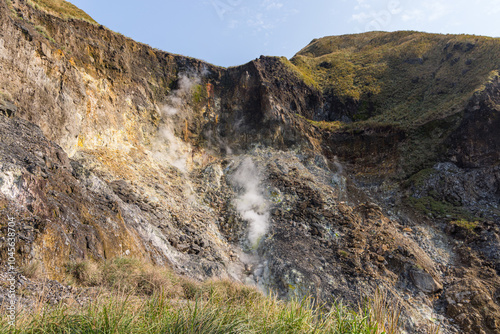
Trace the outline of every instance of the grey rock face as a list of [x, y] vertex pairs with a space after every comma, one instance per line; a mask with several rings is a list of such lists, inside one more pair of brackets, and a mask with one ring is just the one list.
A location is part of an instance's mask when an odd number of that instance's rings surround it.
[[442, 290], [443, 288], [442, 284], [438, 282], [429, 274], [424, 271], [420, 270], [410, 270], [410, 276], [413, 282], [417, 288], [426, 293], [431, 294], [436, 293]]

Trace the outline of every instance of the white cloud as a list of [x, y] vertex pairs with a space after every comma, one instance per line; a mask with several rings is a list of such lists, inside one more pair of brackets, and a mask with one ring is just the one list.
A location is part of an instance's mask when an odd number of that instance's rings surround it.
[[487, 11], [487, 15], [495, 15], [500, 13], [500, 5], [498, 1], [499, 0], [489, 0], [486, 5]]
[[362, 31], [373, 30], [384, 30], [389, 29], [395, 15], [400, 14], [402, 10], [400, 0], [373, 0], [369, 2], [366, 0], [356, 0], [356, 4], [354, 7], [354, 13], [351, 17], [350, 21], [354, 21], [364, 26], [364, 29], [357, 29]]
[[295, 10], [286, 6], [281, 0], [262, 0], [252, 4], [249, 4], [239, 0], [211, 0], [210, 4], [215, 8], [219, 16], [225, 23], [229, 29], [240, 29], [248, 27], [257, 32], [272, 30], [278, 24], [286, 21], [291, 15], [295, 14]]
[[[364, 27], [363, 31], [370, 30], [392, 30], [398, 27], [396, 22], [403, 22], [421, 25], [424, 29], [426, 24], [442, 20], [447, 17], [458, 7], [466, 8], [465, 3], [460, 4], [461, 0], [424, 0], [417, 2], [412, 2], [405, 0], [374, 0], [369, 2], [366, 0], [357, 0], [354, 7], [354, 13], [351, 17], [351, 21], [356, 22]], [[490, 2], [493, 0], [483, 0]]]
[[356, 22], [361, 23], [365, 22], [372, 17], [372, 14], [370, 14], [366, 12], [359, 12], [361, 13], [354, 14], [352, 15], [351, 20], [354, 21], [358, 21]]
[[443, 17], [447, 14], [448, 14], [450, 10], [449, 5], [451, 4], [445, 4], [444, 1], [439, 2], [437, 1], [427, 1], [422, 4], [425, 8], [427, 15], [427, 19], [430, 21], [434, 21], [439, 19]]
[[402, 20], [406, 22], [409, 21], [413, 21], [422, 20], [425, 16], [424, 12], [420, 9], [413, 9], [409, 10], [404, 10], [402, 15], [401, 18]]
[[283, 3], [271, 0], [265, 0], [263, 4], [263, 5], [267, 11], [276, 10], [281, 9], [284, 5]]
[[228, 26], [230, 29], [234, 29], [238, 27], [240, 22], [238, 20], [232, 19], [229, 22]]
[[251, 27], [257, 29], [257, 31], [268, 30], [273, 29], [274, 25], [266, 19], [262, 13], [258, 13], [258, 14], [254, 16], [254, 17], [247, 20], [247, 24]]
[[366, 0], [357, 0], [357, 5], [353, 8], [356, 10], [361, 10], [365, 9], [366, 10], [371, 8], [371, 5], [366, 2]]
[[436, 21], [442, 19], [447, 16], [450, 12], [452, 8], [449, 3], [446, 3], [446, 1], [423, 1], [425, 2], [415, 3], [413, 7], [403, 10], [401, 16], [401, 20], [405, 22], [413, 21], [422, 23]]

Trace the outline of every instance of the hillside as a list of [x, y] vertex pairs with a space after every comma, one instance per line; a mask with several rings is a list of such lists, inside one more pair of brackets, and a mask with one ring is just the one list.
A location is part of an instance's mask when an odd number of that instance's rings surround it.
[[70, 19], [83, 20], [94, 24], [98, 23], [93, 19], [86, 13], [71, 3], [66, 1], [58, 0], [31, 0], [27, 2], [27, 3], [37, 9], [48, 13], [57, 16], [66, 20]]
[[400, 163], [406, 176], [431, 166], [436, 159], [446, 153], [445, 140], [458, 125], [468, 104], [473, 97], [483, 94], [487, 87], [498, 80], [499, 61], [496, 56], [500, 50], [500, 43], [498, 39], [486, 37], [465, 35], [439, 35], [407, 31], [394, 33], [376, 32], [353, 35], [326, 37], [314, 40], [290, 60], [299, 71], [310, 77], [323, 93], [324, 103], [316, 113], [314, 119], [316, 125], [325, 129], [333, 129], [337, 131], [385, 128], [405, 135], [412, 144], [397, 148], [404, 158]]
[[[410, 333], [430, 332], [439, 323], [442, 333], [497, 333], [500, 325], [500, 166], [500, 137], [497, 130], [500, 123], [499, 39], [474, 36], [435, 35], [416, 32], [375, 32], [357, 35], [326, 37], [313, 41], [291, 59], [263, 56], [239, 67], [223, 68], [199, 60], [154, 49], [109, 30], [63, 0], [0, 0], [0, 230], [6, 236], [9, 216], [16, 223], [16, 276], [21, 305], [32, 305], [42, 284], [55, 302], [73, 298], [69, 290], [90, 298], [95, 285], [112, 285], [101, 275], [118, 263], [139, 263], [162, 273], [133, 268], [138, 291], [149, 290], [140, 302], [154, 302], [160, 285], [168, 284], [174, 304], [184, 313], [199, 293], [210, 301], [206, 280], [222, 280], [234, 294], [247, 293], [239, 302], [260, 306], [272, 300], [261, 299], [239, 284], [247, 284], [290, 301], [307, 297], [329, 309], [340, 300], [353, 306], [382, 291], [389, 305], [401, 305], [400, 329]], [[314, 323], [317, 310], [292, 304], [275, 307], [277, 320], [292, 309], [308, 317], [301, 330]], [[250, 327], [243, 308], [237, 308], [235, 321]], [[2, 238], [0, 259], [8, 261], [8, 246]], [[1, 298], [6, 300], [8, 285], [4, 268]], [[226, 296], [213, 305], [224, 306]], [[227, 293], [224, 287], [209, 291]]]
[[[372, 32], [358, 35], [327, 37], [315, 40], [295, 55], [291, 60], [301, 71], [313, 77], [326, 96], [344, 105], [344, 109], [351, 111], [346, 116], [352, 121], [370, 120], [374, 122], [392, 124], [403, 127], [414, 127], [439, 118], [444, 118], [462, 111], [473, 95], [484, 89], [486, 84], [497, 76], [500, 65], [498, 58], [493, 56], [500, 52], [500, 40], [492, 38], [466, 35], [440, 35], [415, 32], [398, 32], [394, 33]], [[341, 120], [341, 115], [336, 114], [333, 110], [324, 110], [323, 120]]]

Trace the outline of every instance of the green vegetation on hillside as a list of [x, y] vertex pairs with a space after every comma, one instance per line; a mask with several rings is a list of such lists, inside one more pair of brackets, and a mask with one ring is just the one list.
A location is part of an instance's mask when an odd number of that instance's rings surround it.
[[345, 128], [346, 126], [345, 124], [339, 121], [328, 122], [326, 121], [319, 121], [307, 120], [309, 123], [321, 129], [329, 131], [334, 131], [338, 129]]
[[28, 3], [37, 9], [45, 11], [53, 15], [60, 17], [64, 19], [74, 19], [83, 20], [89, 22], [93, 24], [98, 24], [95, 20], [83, 11], [74, 5], [66, 1], [62, 0], [28, 0]]
[[437, 199], [432, 196], [426, 196], [419, 198], [413, 197], [409, 197], [407, 201], [409, 205], [418, 211], [424, 214], [428, 215], [432, 214], [435, 218], [445, 218], [450, 215], [454, 217], [467, 218], [471, 217], [471, 214], [469, 213], [462, 207], [446, 201]]
[[320, 87], [316, 81], [309, 75], [293, 64], [285, 57], [279, 57], [280, 61], [289, 69], [300, 79], [304, 81], [307, 85], [312, 86], [317, 88], [321, 88]]
[[352, 101], [358, 104], [357, 114], [352, 116], [354, 121], [371, 120], [375, 122], [391, 123], [406, 127], [419, 126], [431, 120], [445, 117], [460, 112], [474, 93], [482, 88], [500, 67], [500, 59], [496, 55], [500, 54], [500, 39], [467, 35], [443, 35], [406, 31], [392, 33], [376, 32], [353, 35], [327, 37], [314, 40], [290, 60], [303, 74], [314, 79], [326, 94], [337, 97], [341, 102]]
[[474, 229], [479, 225], [479, 221], [470, 221], [462, 219], [463, 220], [459, 220], [453, 221], [450, 223], [453, 224], [463, 229], [468, 231], [470, 233], [474, 233]]
[[36, 27], [35, 25], [35, 29], [46, 38], [50, 41], [54, 43], [55, 43], [55, 40], [50, 36], [45, 27], [37, 25]]
[[199, 103], [206, 99], [207, 97], [207, 91], [204, 85], [198, 84], [194, 86], [192, 92], [193, 90], [192, 96], [194, 104], [195, 103]]
[[314, 305], [313, 299], [293, 300], [288, 302], [280, 301], [274, 296], [265, 296], [254, 288], [232, 282], [215, 280], [200, 283], [176, 275], [167, 269], [155, 267], [134, 259], [121, 258], [98, 264], [87, 262], [71, 263], [67, 265], [68, 282], [80, 287], [97, 289], [98, 293], [91, 302], [82, 306], [70, 299], [56, 306], [48, 306], [42, 299], [32, 314], [26, 308], [18, 314], [17, 331], [11, 331], [4, 316], [0, 321], [0, 333], [194, 333], [327, 333], [388, 334], [397, 332], [400, 311], [397, 305], [389, 304], [387, 299], [382, 293], [378, 293], [356, 312], [340, 304], [335, 304], [330, 308]]

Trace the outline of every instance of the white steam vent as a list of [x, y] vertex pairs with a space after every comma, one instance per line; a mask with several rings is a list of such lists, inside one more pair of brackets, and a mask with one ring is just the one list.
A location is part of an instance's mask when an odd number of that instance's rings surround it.
[[253, 162], [250, 158], [246, 158], [240, 165], [232, 176], [232, 180], [234, 185], [242, 188], [242, 194], [237, 198], [235, 202], [237, 210], [245, 221], [249, 223], [248, 240], [252, 248], [256, 248], [261, 238], [267, 233], [269, 226], [269, 218], [270, 218], [268, 202], [264, 195], [264, 191], [261, 187], [261, 180], [259, 171]]
[[190, 98], [194, 87], [197, 85], [201, 84], [201, 79], [197, 76], [189, 76], [185, 74], [180, 74], [178, 82], [178, 89], [174, 90], [168, 98], [168, 102], [162, 109], [163, 116], [170, 117], [176, 115], [180, 112], [185, 100]]
[[167, 102], [161, 109], [162, 123], [159, 127], [158, 135], [153, 142], [154, 149], [153, 154], [155, 159], [163, 163], [167, 163], [175, 167], [183, 173], [187, 173], [188, 169], [188, 158], [191, 152], [191, 147], [180, 138], [176, 137], [174, 129], [184, 125], [187, 119], [188, 107], [187, 100], [191, 98], [193, 87], [200, 84], [202, 80], [197, 76], [189, 76], [182, 73], [179, 77], [178, 89], [174, 90], [168, 98]]

